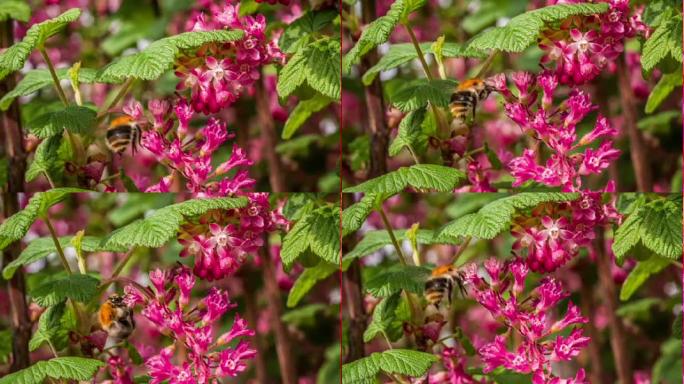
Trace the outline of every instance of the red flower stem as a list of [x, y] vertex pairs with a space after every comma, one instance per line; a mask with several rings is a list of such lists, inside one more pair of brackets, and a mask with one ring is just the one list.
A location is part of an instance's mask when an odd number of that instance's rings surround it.
[[264, 76], [262, 72], [260, 79], [255, 84], [256, 108], [257, 106], [259, 127], [264, 146], [267, 150], [265, 152], [266, 161], [268, 165], [268, 172], [271, 191], [277, 193], [286, 191], [283, 168], [279, 157], [275, 149], [278, 139], [267, 94], [263, 84]]
[[[258, 319], [257, 291], [254, 287], [249, 286], [251, 281], [255, 281], [248, 276], [254, 274], [254, 271], [243, 267], [245, 270], [241, 279], [244, 287], [245, 299], [245, 318], [251, 329], [256, 330]], [[266, 352], [265, 348], [263, 344], [263, 339], [259, 333], [255, 331], [255, 335], [252, 337], [255, 346], [257, 350], [257, 354], [254, 358], [254, 362], [256, 377], [256, 382], [260, 383], [264, 383], [268, 382], [267, 369], [265, 360]]]
[[612, 261], [604, 249], [604, 235], [601, 228], [599, 229], [597, 238], [594, 243], [595, 250], [597, 251], [596, 261], [603, 301], [607, 309], [608, 322], [610, 334], [610, 339], [618, 380], [622, 384], [633, 384], [633, 373], [627, 347], [624, 327], [621, 319], [616, 313], [619, 306], [617, 299], [617, 289], [611, 273], [611, 267]]
[[601, 359], [600, 334], [595, 325], [595, 314], [596, 308], [593, 295], [594, 289], [593, 284], [586, 283], [581, 285], [581, 298], [582, 312], [589, 320], [585, 327], [589, 336], [592, 340], [587, 347], [591, 363], [589, 373], [592, 383], [599, 383], [604, 382], [605, 374]]
[[283, 313], [282, 300], [278, 284], [276, 278], [275, 267], [271, 258], [269, 243], [267, 237], [264, 237], [264, 244], [259, 251], [260, 257], [262, 264], [262, 271], [265, 289], [265, 292], [271, 313], [270, 319], [272, 328], [275, 334], [276, 344], [276, 351], [280, 368], [281, 378], [281, 383], [286, 384], [297, 384], [297, 374], [295, 370], [295, 363], [293, 355], [288, 331], [281, 318]]
[[[387, 173], [387, 158], [389, 142], [389, 133], [385, 113], [385, 103], [380, 79], [377, 76], [370, 85], [364, 88], [364, 95], [366, 107], [368, 115], [367, 124], [365, 128], [370, 138], [370, 167], [367, 178], [374, 178]], [[376, 19], [376, 9], [375, 0], [362, 1], [362, 22], [365, 26]], [[379, 59], [377, 51], [373, 49], [362, 58], [361, 67], [361, 71], [364, 73], [378, 62]]]
[[[24, 148], [18, 99], [15, 99], [8, 110], [0, 113], [0, 156], [9, 160], [7, 185], [1, 185], [4, 218], [7, 218], [20, 211], [18, 193], [24, 192], [24, 176], [26, 168], [26, 154]], [[31, 325], [26, 297], [26, 287], [23, 269], [19, 268], [7, 282], [11, 319], [11, 325], [13, 333], [12, 342], [12, 357], [9, 372], [15, 372], [30, 366], [30, 359], [28, 343], [31, 337]], [[0, 22], [0, 48], [10, 46], [14, 43], [13, 28], [12, 20]], [[17, 258], [21, 252], [21, 243], [17, 241], [2, 250], [2, 264], [6, 265]], [[16, 86], [15, 74], [10, 74], [0, 82], [0, 94], [6, 94]]]
[[622, 106], [623, 124], [629, 138], [630, 144], [630, 154], [634, 169], [638, 192], [652, 192], [652, 179], [649, 164], [649, 157], [641, 133], [637, 127], [637, 108], [631, 85], [630, 75], [627, 69], [624, 56], [621, 56], [617, 64], [617, 74], [620, 93], [620, 97]]

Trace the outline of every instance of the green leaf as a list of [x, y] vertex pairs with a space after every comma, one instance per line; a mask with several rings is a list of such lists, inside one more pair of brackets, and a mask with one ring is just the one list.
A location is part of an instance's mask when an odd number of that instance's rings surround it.
[[26, 207], [21, 211], [6, 219], [0, 226], [0, 251], [14, 242], [22, 239], [30, 227], [37, 218], [44, 216], [48, 209], [53, 205], [63, 200], [71, 193], [88, 192], [88, 190], [76, 188], [55, 188], [48, 191], [35, 193], [29, 201]]
[[216, 199], [193, 199], [159, 209], [143, 219], [138, 220], [116, 230], [103, 240], [101, 247], [132, 247], [139, 246], [157, 248], [162, 246], [176, 234], [185, 217], [198, 216], [215, 209], [232, 209], [247, 206], [247, 198], [218, 198]]
[[285, 98], [292, 94], [295, 90], [305, 83], [321, 94], [335, 100], [339, 100], [341, 91], [339, 60], [340, 42], [329, 37], [326, 37], [302, 47], [294, 54], [283, 68], [278, 78], [277, 91], [281, 98]]
[[238, 40], [243, 37], [244, 32], [240, 30], [215, 30], [211, 31], [198, 31], [186, 32], [173, 36], [163, 38], [152, 43], [140, 52], [127, 56], [122, 57], [107, 65], [98, 72], [97, 80], [103, 82], [120, 83], [129, 78], [135, 78], [143, 80], [155, 80], [171, 68], [176, 57], [183, 51], [199, 48], [208, 43], [224, 43]]
[[624, 301], [629, 300], [636, 291], [653, 275], [661, 271], [670, 264], [669, 260], [655, 256], [653, 256], [645, 261], [639, 262], [635, 268], [631, 271], [621, 288], [620, 295], [620, 300]]
[[323, 11], [308, 11], [287, 26], [279, 40], [279, 48], [285, 53], [295, 53], [301, 46], [309, 41], [312, 33], [319, 31], [332, 24], [332, 22], [339, 14], [333, 10], [327, 10]]
[[[665, 111], [643, 118], [638, 121], [637, 126], [639, 129], [644, 130], [651, 132], [667, 132], [669, 133], [671, 121], [676, 119], [681, 123], [681, 112], [677, 110], [668, 110], [670, 111]], [[677, 124], [677, 126], [681, 126], [681, 124]]]
[[61, 133], [65, 130], [80, 135], [92, 135], [95, 128], [95, 124], [96, 112], [90, 108], [79, 106], [68, 106], [63, 109], [52, 112], [48, 112], [37, 117], [29, 123], [29, 131], [41, 138], [47, 138]]
[[424, 285], [430, 273], [430, 268], [408, 265], [395, 265], [375, 276], [366, 283], [365, 287], [370, 294], [376, 297], [388, 297], [402, 290], [417, 294], [422, 294], [424, 290]]
[[393, 139], [388, 151], [390, 156], [396, 156], [405, 147], [415, 153], [422, 153], [427, 147], [428, 136], [422, 132], [422, 125], [426, 115], [426, 108], [420, 108], [409, 113], [400, 122], [397, 136]]
[[45, 381], [47, 377], [55, 379], [79, 380], [83, 381], [92, 379], [99, 369], [105, 365], [102, 361], [93, 359], [69, 356], [70, 357], [59, 357], [44, 361], [39, 361], [29, 367], [17, 372], [12, 373], [0, 378], [0, 384], [39, 384]]
[[[390, 46], [388, 52], [383, 55], [377, 63], [365, 72], [362, 78], [363, 84], [369, 86], [380, 73], [400, 66], [418, 58], [418, 55], [412, 43], [403, 43], [401, 44], [394, 44]], [[482, 51], [455, 43], [444, 43], [441, 53], [443, 57], [457, 57], [480, 58], [486, 58], [487, 54]], [[424, 54], [435, 53], [432, 43], [421, 43], [420, 46]]]
[[481, 50], [490, 50], [494, 49], [509, 52], [521, 52], [531, 45], [535, 43], [539, 34], [546, 25], [559, 22], [571, 16], [578, 15], [591, 15], [606, 12], [609, 8], [608, 4], [602, 3], [593, 4], [587, 3], [579, 3], [577, 4], [564, 4], [554, 5], [526, 12], [511, 19], [506, 26], [491, 28], [477, 35], [469, 41], [468, 47]]
[[347, 188], [343, 191], [347, 193], [354, 192], [362, 192], [366, 193], [375, 192], [391, 194], [395, 194], [409, 187], [416, 189], [426, 189], [435, 190], [443, 192], [451, 191], [457, 187], [459, 183], [465, 179], [465, 173], [456, 169], [444, 166], [432, 164], [418, 164], [410, 167], [403, 167], [355, 186]]
[[682, 75], [681, 71], [676, 71], [676, 72], [663, 75], [658, 82], [649, 95], [645, 108], [645, 112], [649, 114], [653, 113], [667, 98], [674, 90], [676, 88], [682, 86]]
[[679, 312], [676, 317], [673, 323], [672, 328], [672, 333], [674, 337], [681, 340], [683, 336], [682, 333], [682, 328], [683, 324], [682, 323], [683, 321], [682, 312]]
[[[45, 69], [35, 69], [26, 73], [19, 83], [9, 92], [0, 98], [0, 110], [4, 111], [8, 109], [14, 100], [18, 97], [30, 95], [42, 89], [53, 85], [53, 81], [49, 70]], [[80, 83], [93, 83], [95, 78], [96, 70], [89, 68], [81, 68], [78, 77]], [[68, 69], [64, 68], [56, 69], [56, 75], [61, 80], [69, 79]]]
[[355, 203], [343, 210], [342, 215], [342, 226], [345, 235], [356, 231], [361, 228], [366, 219], [373, 210], [379, 195], [374, 193], [367, 193], [356, 203]]
[[322, 261], [314, 267], [305, 269], [295, 282], [289, 292], [287, 300], [287, 307], [291, 308], [296, 306], [307, 293], [320, 281], [325, 279], [337, 271], [339, 271], [339, 265]]
[[97, 288], [99, 284], [99, 280], [91, 276], [82, 274], [71, 274], [64, 278], [55, 280], [51, 280], [44, 283], [33, 289], [30, 293], [37, 304], [43, 307], [52, 306], [67, 299], [70, 299], [81, 302], [86, 302], [93, 298], [97, 292]]
[[456, 82], [451, 80], [443, 80], [439, 79], [435, 80], [418, 79], [409, 82], [400, 88], [390, 96], [390, 103], [403, 112], [407, 112], [423, 108], [429, 104], [440, 107], [446, 107], [449, 103], [450, 98], [456, 86]]
[[[16, 259], [11, 262], [4, 267], [2, 274], [5, 279], [10, 279], [19, 267], [30, 264], [57, 252], [55, 245], [51, 237], [44, 237], [32, 240]], [[81, 245], [83, 251], [90, 252], [124, 252], [129, 248], [123, 247], [108, 247], [104, 248], [100, 247], [101, 237], [86, 236], [82, 238]], [[74, 236], [67, 236], [58, 238], [61, 247], [64, 249], [71, 246], [71, 241]]]
[[657, 199], [640, 206], [632, 212], [616, 231], [612, 248], [618, 263], [622, 263], [623, 259], [631, 249], [640, 243], [659, 256], [672, 259], [679, 259], [682, 255], [682, 224], [681, 220], [682, 204], [681, 196], [674, 199]]
[[425, 374], [430, 368], [439, 358], [435, 355], [423, 352], [403, 349], [393, 349], [378, 353], [372, 353], [370, 356], [342, 365], [342, 380], [344, 384], [348, 384], [365, 382], [376, 377], [381, 371], [391, 373], [406, 375], [412, 377], [419, 377]]
[[654, 30], [643, 46], [641, 64], [643, 69], [646, 74], [650, 74], [653, 69], [666, 58], [670, 57], [682, 64], [682, 19], [681, 15], [675, 16], [678, 12], [673, 9], [665, 13], [661, 19], [662, 21], [658, 27]]
[[661, 344], [659, 357], [653, 366], [651, 381], [653, 383], [678, 383], [682, 377], [682, 342], [681, 338], [672, 338]]
[[26, 172], [25, 177], [26, 181], [30, 182], [34, 180], [43, 173], [49, 174], [52, 180], [61, 179], [64, 169], [64, 161], [60, 159], [60, 150], [66, 150], [65, 146], [70, 145], [65, 141], [63, 141], [61, 135], [56, 135], [45, 139], [40, 143], [36, 149], [33, 160], [30, 164]]
[[286, 140], [291, 138], [294, 133], [308, 120], [310, 116], [326, 107], [332, 103], [332, 99], [326, 96], [317, 94], [310, 99], [300, 101], [290, 114], [284, 126], [282, 134], [282, 138]]
[[362, 57], [379, 45], [385, 43], [396, 26], [399, 22], [402, 15], [405, 9], [404, 0], [395, 0], [386, 15], [380, 17], [368, 24], [363, 31], [359, 39], [350, 51], [344, 56], [342, 65], [344, 73], [349, 73], [353, 65], [359, 63]]
[[397, 328], [397, 324], [395, 312], [401, 300], [401, 292], [399, 291], [383, 299], [374, 307], [372, 319], [370, 323], [364, 332], [363, 336], [364, 342], [369, 343], [373, 339], [380, 334], [384, 334], [391, 340], [396, 339], [396, 337], [390, 337], [392, 336], [396, 336], [397, 330], [401, 331], [401, 323]]
[[340, 260], [339, 253], [340, 248], [339, 237], [339, 209], [328, 206], [317, 208], [300, 219], [285, 236], [283, 240], [281, 252], [281, 259], [285, 268], [289, 269], [298, 258], [308, 249], [325, 261], [339, 265]]
[[13, 341], [12, 337], [13, 331], [8, 329], [0, 331], [0, 363], [7, 364], [10, 360], [9, 361], [12, 351]]
[[48, 342], [57, 349], [66, 342], [69, 333], [61, 326], [62, 322], [62, 318], [65, 312], [66, 305], [66, 301], [62, 301], [52, 306], [49, 307], [40, 317], [37, 330], [33, 335], [29, 343], [29, 347], [30, 351], [34, 351], [40, 347], [44, 342]]
[[[363, 237], [350, 252], [345, 255], [344, 259], [352, 259], [366, 256], [378, 251], [384, 247], [392, 244], [391, 238], [386, 230], [367, 231]], [[460, 240], [454, 237], [438, 235], [434, 230], [422, 229], [416, 230], [416, 242], [419, 244], [429, 245], [438, 244], [459, 244]], [[404, 229], [395, 229], [393, 232], [398, 242], [408, 239], [408, 231]]]
[[499, 234], [510, 227], [513, 216], [517, 210], [529, 209], [546, 202], [560, 202], [576, 200], [579, 194], [571, 193], [539, 193], [523, 193], [499, 199], [484, 206], [478, 212], [465, 215], [445, 225], [437, 232], [440, 236], [447, 235], [454, 237], [465, 236], [471, 236], [480, 239], [492, 239]]
[[0, 21], [5, 21], [11, 19], [24, 22], [28, 22], [30, 17], [31, 10], [29, 6], [26, 1], [20, 0], [0, 0]]
[[70, 23], [76, 20], [80, 15], [81, 11], [77, 8], [73, 8], [68, 10], [56, 17], [33, 25], [27, 32], [21, 42], [16, 43], [0, 54], [0, 81], [8, 75], [23, 68], [28, 57], [34, 49], [42, 47], [47, 39], [58, 33]]

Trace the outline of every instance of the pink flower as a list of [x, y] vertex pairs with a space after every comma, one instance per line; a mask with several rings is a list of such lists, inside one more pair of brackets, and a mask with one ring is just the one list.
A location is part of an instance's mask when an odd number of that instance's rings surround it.
[[[237, 304], [231, 303], [226, 293], [214, 287], [202, 301], [202, 305], [196, 305], [189, 309], [187, 300], [194, 285], [194, 279], [186, 266], [180, 266], [171, 271], [156, 271], [150, 274], [150, 279], [153, 283], [153, 298], [137, 291], [135, 303], [144, 307], [141, 313], [157, 327], [159, 332], [173, 339], [172, 344], [146, 360], [145, 365], [151, 378], [151, 383], [192, 383], [209, 384], [222, 377], [235, 377], [246, 369], [246, 360], [252, 359], [257, 354], [241, 337], [254, 335], [253, 331], [247, 329], [244, 321], [237, 317], [227, 334], [215, 341], [214, 328], [227, 312], [235, 308]], [[180, 365], [174, 364], [175, 347], [178, 343], [185, 346], [184, 362]], [[126, 286], [127, 293], [134, 293], [139, 289], [134, 286]], [[240, 340], [235, 347], [226, 346], [226, 341]], [[221, 351], [214, 349], [219, 344], [223, 346]]]
[[568, 337], [558, 336], [555, 342], [553, 353], [551, 356], [551, 361], [559, 361], [570, 360], [579, 355], [581, 349], [587, 346], [591, 338], [582, 336], [582, 329], [574, 329]]

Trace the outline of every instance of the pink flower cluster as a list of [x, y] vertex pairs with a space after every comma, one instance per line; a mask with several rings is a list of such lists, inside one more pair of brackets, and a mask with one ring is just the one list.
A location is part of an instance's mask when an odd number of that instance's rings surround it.
[[[188, 125], [194, 113], [185, 100], [179, 99], [172, 110], [170, 102], [159, 100], [153, 100], [148, 103], [148, 108], [153, 117], [151, 121], [146, 120], [140, 103], [134, 101], [124, 106], [124, 112], [143, 124], [152, 126], [142, 133], [141, 145], [156, 156], [157, 160], [172, 171], [158, 183], [147, 188], [144, 192], [169, 192], [174, 181], [180, 175], [186, 180], [186, 188], [195, 196], [225, 196], [235, 194], [242, 189], [254, 187], [255, 180], [251, 179], [247, 170], [238, 168], [254, 164], [242, 149], [234, 145], [230, 158], [216, 167], [212, 163], [212, 155], [225, 141], [235, 136], [227, 132], [226, 125], [218, 120], [210, 118], [206, 125], [196, 132], [190, 132]], [[179, 122], [178, 127], [172, 130], [175, 120]], [[234, 170], [232, 177], [227, 174]]]
[[[488, 276], [480, 276], [476, 264], [470, 264], [464, 268], [465, 277], [471, 287], [469, 290], [474, 298], [507, 328], [506, 332], [495, 336], [494, 340], [479, 348], [478, 353], [484, 364], [483, 372], [488, 373], [499, 367], [519, 373], [533, 374], [533, 384], [578, 383], [586, 383], [584, 370], [579, 370], [574, 379], [560, 379], [551, 373], [551, 363], [568, 361], [578, 356], [580, 352], [590, 341], [589, 337], [584, 336], [581, 328], [575, 327], [565, 337], [557, 334], [570, 327], [588, 322], [574, 303], [568, 302], [565, 316], [553, 322], [553, 310], [570, 294], [564, 291], [560, 283], [551, 277], [544, 277], [538, 286], [525, 298], [523, 294], [529, 269], [520, 258], [504, 263], [492, 257], [483, 264]], [[508, 350], [511, 343], [515, 344], [513, 350]]]
[[[246, 369], [246, 361], [255, 357], [256, 351], [241, 337], [254, 335], [254, 331], [247, 328], [246, 321], [237, 314], [230, 330], [215, 338], [215, 329], [226, 322], [219, 321], [223, 315], [238, 305], [229, 301], [228, 294], [216, 288], [211, 288], [206, 296], [197, 304], [190, 306], [191, 292], [195, 283], [195, 278], [187, 267], [182, 266], [170, 271], [154, 270], [149, 275], [152, 286], [143, 291], [130, 284], [125, 289], [127, 306], [143, 305], [141, 314], [158, 327], [161, 333], [170, 337], [174, 340], [173, 344], [163, 349], [157, 354], [147, 359], [145, 365], [151, 378], [151, 384], [166, 382], [171, 384], [212, 383], [218, 378], [237, 376]], [[183, 346], [185, 356], [181, 365], [176, 365], [173, 361], [177, 346]], [[235, 346], [227, 346], [236, 341]]]
[[196, 222], [186, 224], [182, 227], [178, 238], [183, 248], [180, 254], [181, 257], [193, 256], [195, 263], [193, 271], [198, 277], [211, 281], [220, 279], [234, 274], [246, 260], [248, 254], [255, 252], [264, 245], [264, 238], [268, 233], [287, 226], [288, 222], [278, 210], [271, 210], [267, 193], [253, 193], [248, 195], [249, 203], [246, 207], [227, 211], [213, 211], [203, 216]]
[[[471, 375], [466, 372], [466, 363], [465, 358], [457, 349], [449, 347], [445, 347], [441, 353], [440, 357], [444, 370], [439, 372], [428, 375], [428, 384], [442, 384], [446, 383], [453, 384], [474, 384], [485, 383], [485, 380], [479, 381], [475, 379]], [[417, 383], [423, 381], [415, 381]]]
[[611, 222], [618, 222], [622, 219], [615, 207], [614, 200], [604, 205], [601, 192], [586, 192], [577, 200], [566, 203], [550, 205], [544, 205], [532, 211], [531, 216], [517, 218], [512, 229], [512, 234], [516, 239], [513, 245], [513, 251], [519, 256], [524, 257], [527, 267], [536, 272], [551, 272], [562, 266], [578, 255], [580, 247], [591, 247], [596, 236], [595, 229]]
[[207, 114], [216, 113], [232, 104], [238, 99], [245, 88], [250, 86], [260, 78], [260, 67], [271, 62], [283, 62], [285, 57], [278, 47], [275, 39], [268, 41], [265, 32], [267, 19], [261, 14], [239, 17], [239, 4], [233, 5], [231, 0], [221, 6], [207, 0], [198, 2], [201, 10], [209, 10], [210, 17], [202, 11], [195, 11], [188, 19], [186, 29], [194, 31], [206, 31], [228, 29], [240, 29], [246, 34], [240, 40], [223, 44], [209, 44], [191, 57], [180, 57], [175, 73], [181, 80], [177, 86], [178, 90], [191, 89], [190, 104], [195, 111]]
[[556, 75], [546, 72], [536, 76], [525, 72], [519, 72], [510, 76], [517, 89], [516, 95], [507, 86], [505, 76], [501, 74], [492, 78], [498, 91], [505, 99], [505, 113], [525, 132], [537, 140], [536, 144], [545, 146], [552, 152], [544, 164], [540, 164], [540, 150], [526, 149], [521, 156], [511, 159], [507, 165], [515, 180], [512, 186], [516, 187], [530, 180], [549, 186], [560, 186], [564, 192], [579, 191], [582, 186], [581, 176], [600, 173], [619, 157], [620, 151], [613, 147], [611, 140], [602, 141], [595, 149], [587, 146], [602, 138], [613, 138], [619, 133], [604, 116], [599, 115], [593, 130], [577, 140], [577, 126], [588, 114], [596, 109], [588, 94], [580, 90], [573, 90], [567, 98], [558, 107], [554, 107], [553, 100], [554, 93], [559, 83]]
[[[539, 45], [544, 52], [541, 63], [548, 68], [555, 66], [554, 71], [560, 81], [565, 84], [579, 85], [592, 80], [600, 74], [602, 70], [613, 63], [624, 51], [624, 41], [639, 34], [647, 36], [649, 32], [648, 27], [641, 21], [642, 8], [632, 12], [629, 5], [629, 0], [603, 0], [611, 6], [606, 13], [581, 17], [573, 17], [566, 20], [558, 30], [548, 30], [543, 33]], [[573, 0], [551, 1], [550, 4], [563, 3], [581, 3], [585, 1]]]

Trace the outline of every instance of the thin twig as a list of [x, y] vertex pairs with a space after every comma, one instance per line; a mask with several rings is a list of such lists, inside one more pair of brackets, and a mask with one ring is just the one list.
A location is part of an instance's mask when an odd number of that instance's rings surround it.
[[408, 265], [402, 251], [394, 234], [391, 224], [390, 224], [386, 215], [381, 207], [378, 211], [381, 217], [386, 229], [387, 230], [394, 247], [397, 253], [399, 258], [402, 265]]
[[44, 219], [47, 226], [50, 232], [52, 239], [64, 268], [68, 274], [72, 274], [70, 267], [64, 253], [55, 230], [51, 223], [49, 218], [49, 214], [46, 214]]
[[44, 47], [39, 49], [39, 50], [43, 58], [47, 65], [53, 81], [54, 85], [59, 97], [62, 102], [64, 106], [68, 106], [68, 101], [64, 92], [60, 84], [60, 81], [57, 75], [54, 67]]
[[113, 272], [110, 278], [110, 279], [114, 279], [117, 278], [131, 258], [135, 249], [135, 247], [133, 247], [126, 253], [123, 259], [117, 266]]
[[405, 23], [404, 26], [418, 55], [418, 58], [420, 62], [426, 76], [428, 80], [432, 80], [433, 78], [430, 72], [429, 66], [425, 60], [425, 58], [419, 43], [416, 36], [409, 23]]
[[97, 116], [97, 121], [101, 121], [107, 114], [111, 108], [118, 104], [119, 101], [125, 97], [134, 81], [135, 81], [135, 78], [131, 77], [124, 82], [119, 91], [113, 99], [101, 109]]
[[499, 50], [494, 49], [483, 63], [482, 66], [476, 75], [475, 78], [482, 78], [493, 62], [493, 61], [498, 54]]
[[462, 254], [469, 245], [470, 241], [471, 243], [472, 237], [468, 235], [465, 239], [448, 264], [454, 264]]
[[50, 174], [46, 171], [42, 171], [42, 172], [44, 176], [48, 182], [50, 186], [51, 189], [54, 189], [55, 187], [55, 185], [53, 181], [49, 175]]

